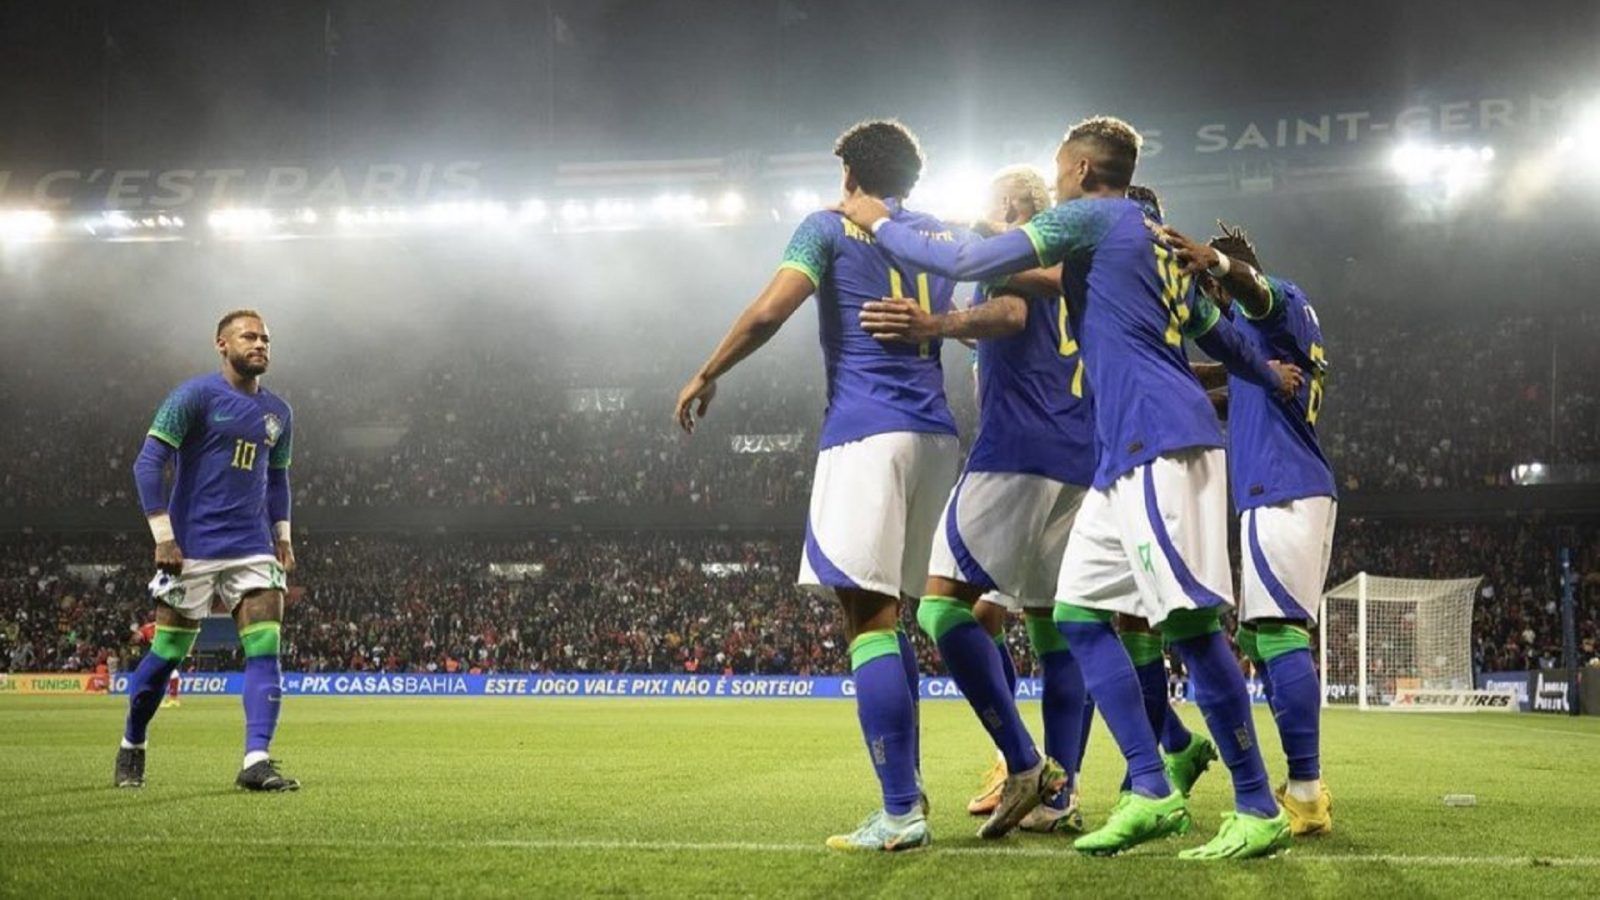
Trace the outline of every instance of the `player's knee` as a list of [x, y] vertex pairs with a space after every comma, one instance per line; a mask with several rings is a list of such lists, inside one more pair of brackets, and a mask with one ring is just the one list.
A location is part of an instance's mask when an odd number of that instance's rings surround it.
[[917, 611], [917, 619], [919, 627], [936, 642], [952, 629], [966, 623], [976, 624], [976, 620], [968, 606], [951, 597], [929, 596], [922, 598]]
[[276, 621], [265, 621], [244, 626], [239, 632], [240, 643], [247, 658], [272, 656], [279, 655], [281, 639], [281, 624]]
[[1202, 637], [1221, 631], [1219, 613], [1214, 609], [1186, 609], [1173, 611], [1160, 625], [1160, 632], [1168, 642], [1177, 643]]
[[158, 624], [151, 640], [151, 652], [164, 660], [174, 663], [181, 662], [193, 648], [199, 633], [198, 623], [195, 627], [183, 627], [165, 624]]

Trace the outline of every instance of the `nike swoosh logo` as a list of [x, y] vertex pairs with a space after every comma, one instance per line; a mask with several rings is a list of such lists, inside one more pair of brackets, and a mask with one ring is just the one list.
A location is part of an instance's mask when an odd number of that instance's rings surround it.
[[224, 415], [219, 413], [212, 416], [212, 421], [215, 423], [220, 423], [230, 421], [236, 417], [232, 415]]

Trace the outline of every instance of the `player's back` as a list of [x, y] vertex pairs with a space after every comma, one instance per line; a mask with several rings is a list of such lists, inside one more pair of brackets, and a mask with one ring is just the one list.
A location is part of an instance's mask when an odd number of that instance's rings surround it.
[[1307, 373], [1306, 381], [1291, 400], [1282, 401], [1260, 386], [1235, 376], [1229, 379], [1230, 407], [1229, 415], [1230, 475], [1235, 507], [1242, 510], [1310, 496], [1337, 496], [1335, 479], [1316, 435], [1316, 421], [1322, 404], [1326, 366], [1325, 343], [1316, 314], [1302, 290], [1292, 282], [1268, 276], [1273, 305], [1266, 315], [1256, 320], [1243, 315], [1234, 316], [1235, 327], [1264, 358], [1289, 361]]
[[1028, 307], [1027, 324], [1018, 334], [978, 341], [979, 429], [966, 465], [969, 471], [1014, 472], [1041, 475], [1067, 484], [1086, 485], [1092, 482], [1096, 460], [1093, 403], [1075, 328], [1082, 323], [1073, 320], [1065, 296], [1046, 294], [1022, 298]]
[[[887, 297], [910, 298], [932, 313], [951, 310], [955, 281], [898, 266], [879, 248], [872, 234], [851, 224], [839, 214], [823, 210], [806, 217], [785, 255], [785, 264], [807, 273], [816, 285], [820, 339], [826, 367], [828, 406], [819, 442], [822, 449], [882, 433], [898, 431], [956, 434], [956, 428], [945, 398], [939, 340], [916, 345], [878, 341], [860, 326], [863, 304]], [[892, 218], [926, 234], [953, 240], [951, 229], [934, 217], [910, 211], [891, 201]]]
[[189, 559], [235, 559], [274, 551], [266, 507], [267, 468], [288, 465], [289, 405], [263, 387], [254, 395], [236, 389], [218, 372], [186, 380], [168, 396], [157, 414], [149, 434], [177, 449], [173, 488], [168, 509], [180, 548]]
[[1122, 197], [1073, 200], [1052, 209], [1040, 230], [1068, 220], [1087, 238], [1066, 255], [1062, 281], [1071, 304], [1082, 304], [1082, 332], [1079, 338], [1095, 396], [1095, 418], [1102, 451], [1094, 486], [1102, 488], [1136, 466], [1166, 454], [1193, 447], [1222, 447], [1221, 431], [1206, 395], [1190, 368], [1183, 348], [1184, 326], [1188, 321], [1195, 288], [1168, 249], [1158, 243], [1146, 225], [1143, 207]]

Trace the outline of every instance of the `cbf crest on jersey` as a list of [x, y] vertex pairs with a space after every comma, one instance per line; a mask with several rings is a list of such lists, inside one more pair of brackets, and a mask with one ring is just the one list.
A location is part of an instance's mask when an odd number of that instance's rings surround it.
[[274, 414], [269, 413], [264, 416], [264, 421], [266, 436], [265, 443], [270, 448], [274, 447], [283, 430], [282, 421]]

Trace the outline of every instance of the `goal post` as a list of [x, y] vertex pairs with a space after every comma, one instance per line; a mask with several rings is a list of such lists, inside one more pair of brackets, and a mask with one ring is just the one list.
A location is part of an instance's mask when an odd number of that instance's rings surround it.
[[1420, 691], [1473, 691], [1471, 636], [1473, 607], [1481, 577], [1458, 579], [1414, 579], [1389, 577], [1362, 572], [1330, 590], [1323, 596], [1319, 640], [1324, 705], [1354, 705], [1361, 709], [1392, 707], [1398, 695], [1404, 699]]

